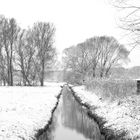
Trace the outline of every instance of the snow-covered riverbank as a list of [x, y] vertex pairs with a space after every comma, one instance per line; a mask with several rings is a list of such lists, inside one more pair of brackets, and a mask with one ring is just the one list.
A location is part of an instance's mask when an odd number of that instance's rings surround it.
[[134, 95], [126, 99], [121, 100], [116, 102], [110, 103], [112, 102], [104, 102], [97, 96], [93, 93], [85, 90], [86, 89], [82, 86], [80, 87], [73, 87], [74, 93], [75, 91], [76, 96], [80, 98], [82, 103], [85, 104], [89, 105], [91, 111], [96, 117], [99, 117], [99, 119], [97, 118], [96, 119], [104, 122], [98, 122], [100, 126], [102, 128], [101, 132], [107, 135], [107, 137], [106, 138], [118, 140], [123, 139], [128, 139], [139, 140], [140, 138], [140, 95]]
[[0, 87], [0, 140], [21, 140], [25, 139], [26, 140], [30, 140], [34, 139], [34, 135], [36, 134], [38, 130], [45, 127], [51, 117], [51, 112], [53, 108], [54, 108], [57, 101], [57, 97], [60, 93], [61, 89], [60, 85], [62, 85], [63, 84], [50, 83], [46, 83], [48, 84], [44, 87]]

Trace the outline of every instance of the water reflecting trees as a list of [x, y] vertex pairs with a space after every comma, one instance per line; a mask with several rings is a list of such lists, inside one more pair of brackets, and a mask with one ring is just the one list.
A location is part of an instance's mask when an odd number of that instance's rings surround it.
[[53, 116], [53, 120], [52, 123], [47, 130], [47, 131], [42, 134], [39, 138], [39, 140], [63, 140], [67, 139], [67, 140], [71, 139], [76, 140], [100, 140], [101, 138], [100, 130], [99, 130], [98, 126], [94, 120], [89, 118], [87, 114], [87, 110], [83, 107], [76, 101], [71, 93], [66, 90], [63, 94], [62, 99], [61, 99], [58, 107], [55, 111]]
[[63, 121], [64, 126], [65, 126], [72, 129], [76, 130], [78, 133], [82, 133], [86, 138], [98, 140], [100, 139], [100, 132], [98, 126], [95, 121], [90, 119], [87, 115], [86, 112], [88, 111], [80, 105], [79, 104], [74, 98], [71, 94], [72, 93], [67, 93], [63, 95], [63, 107], [62, 111], [63, 111], [62, 115]]

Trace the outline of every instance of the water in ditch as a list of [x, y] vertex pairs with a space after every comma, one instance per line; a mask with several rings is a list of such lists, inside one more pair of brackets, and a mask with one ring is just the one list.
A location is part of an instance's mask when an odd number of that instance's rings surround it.
[[49, 130], [48, 130], [41, 135], [38, 139], [39, 140], [101, 140], [101, 137], [100, 132], [98, 126], [94, 120], [89, 118], [87, 115], [87, 110], [78, 103], [73, 96], [70, 91], [66, 90], [64, 90], [58, 106], [53, 115], [53, 120], [51, 125], [50, 126]]

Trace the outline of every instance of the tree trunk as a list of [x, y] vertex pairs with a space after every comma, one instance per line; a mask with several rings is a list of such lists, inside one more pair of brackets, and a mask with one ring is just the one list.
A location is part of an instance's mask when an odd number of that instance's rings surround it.
[[3, 81], [4, 87], [6, 84], [5, 80], [4, 79]]
[[41, 77], [40, 82], [41, 86], [44, 86], [44, 71], [45, 65], [44, 64], [44, 60], [43, 58], [42, 65]]
[[12, 63], [13, 57], [13, 42], [12, 40], [10, 47], [11, 52], [10, 55], [10, 86], [13, 86], [13, 67]]
[[93, 68], [93, 75], [92, 73], [93, 77], [94, 79], [96, 75], [95, 71], [95, 68]]
[[10, 86], [13, 86], [13, 71], [12, 64], [12, 60], [10, 60], [10, 71], [9, 69], [10, 76]]
[[9, 87], [10, 85], [10, 74], [9, 61], [9, 56], [7, 52], [7, 75], [8, 73], [7, 78], [7, 83]]
[[10, 79], [10, 73], [9, 64], [8, 66], [8, 71], [7, 69], [8, 73], [8, 85], [9, 87], [11, 82]]
[[24, 73], [24, 77], [23, 75], [25, 82], [25, 87], [26, 85], [26, 81], [30, 87], [31, 85], [31, 84], [29, 80], [25, 74]]
[[42, 70], [41, 74], [40, 85], [43, 86], [44, 86], [44, 70]]
[[40, 82], [42, 87], [43, 85], [44, 87], [44, 79], [42, 78]]
[[23, 85], [26, 86], [26, 80], [24, 74], [22, 72], [22, 77]]
[[103, 76], [103, 70], [101, 70], [100, 75], [101, 79]]

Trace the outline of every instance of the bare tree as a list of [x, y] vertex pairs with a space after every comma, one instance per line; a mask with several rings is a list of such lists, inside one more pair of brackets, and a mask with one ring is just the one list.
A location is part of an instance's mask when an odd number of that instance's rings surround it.
[[5, 16], [0, 16], [0, 75], [1, 81], [5, 84], [3, 85], [8, 85], [13, 86], [14, 82], [13, 78], [15, 73], [15, 75], [20, 79], [20, 82], [22, 77], [23, 85], [28, 85], [30, 86], [35, 84], [39, 81], [42, 87], [44, 85], [45, 71], [47, 68], [52, 66], [54, 58], [55, 58], [56, 52], [55, 48], [53, 47], [54, 39], [55, 28], [54, 28], [53, 24], [40, 22], [36, 23], [35, 23], [33, 27], [28, 29], [29, 30], [22, 30], [17, 24], [15, 20], [16, 19], [10, 18], [10, 19], [3, 17]]
[[[128, 58], [128, 53], [129, 53], [126, 48], [122, 45], [118, 43], [116, 39], [112, 37], [102, 36], [100, 37], [95, 37], [88, 39], [84, 42], [77, 45], [78, 46], [73, 46], [69, 48], [65, 49], [64, 54], [64, 62], [66, 66], [67, 69], [72, 71], [72, 72], [81, 74], [82, 76], [82, 80], [85, 80], [85, 76], [89, 75], [91, 70], [93, 79], [99, 72], [101, 79], [102, 77], [106, 77], [108, 76], [110, 72], [112, 67], [115, 67]], [[96, 71], [98, 70], [98, 72], [96, 75]]]
[[3, 54], [3, 36], [2, 35], [3, 31], [2, 33], [3, 24], [5, 20], [5, 19], [2, 15], [0, 18], [0, 73], [1, 83], [2, 81], [5, 86], [6, 84], [7, 75], [5, 71], [7, 71], [5, 57]]
[[6, 19], [5, 17], [1, 16], [0, 21], [0, 28], [1, 32], [0, 30], [1, 45], [3, 49], [3, 55], [6, 59], [8, 77], [7, 79], [8, 85], [13, 86], [13, 62], [14, 56], [13, 56], [15, 44], [17, 37], [19, 29], [15, 20], [16, 19], [10, 18], [12, 19]]
[[[1, 46], [1, 43], [0, 43], [0, 78], [1, 78], [1, 81], [3, 83], [4, 86], [6, 85], [8, 79], [7, 79], [7, 66], [6, 66], [6, 59], [5, 56], [3, 55], [2, 49], [4, 48]], [[1, 41], [0, 41], [1, 42]]]
[[29, 29], [26, 31], [24, 30], [20, 32], [16, 46], [16, 53], [17, 55], [16, 60], [16, 64], [19, 66], [21, 74], [22, 74], [23, 84], [25, 85], [29, 85], [29, 86], [33, 85], [33, 81], [37, 80], [36, 79], [36, 70], [34, 61], [35, 61], [34, 59], [35, 55], [35, 50], [33, 37], [31, 29]]
[[35, 62], [37, 73], [38, 71], [39, 80], [42, 87], [44, 84], [45, 72], [46, 66], [47, 68], [47, 63], [49, 63], [52, 59], [53, 61], [53, 59], [55, 55], [55, 48], [53, 47], [54, 39], [55, 28], [54, 28], [53, 24], [48, 23], [38, 22], [39, 23], [35, 23], [33, 28], [33, 32], [34, 36], [33, 35], [34, 41], [34, 46], [36, 47], [37, 53]]
[[13, 59], [14, 56], [13, 56], [15, 44], [16, 42], [19, 30], [19, 28], [15, 20], [16, 19], [11, 18], [10, 20], [9, 18], [9, 24], [8, 37], [9, 41], [10, 45], [9, 43], [10, 47], [8, 48], [6, 48], [6, 52], [8, 56], [9, 53], [9, 71], [10, 79], [9, 77], [10, 85], [13, 86], [13, 61], [14, 57]]
[[125, 47], [123, 45], [119, 44], [117, 40], [113, 37], [112, 37], [103, 36], [99, 38], [100, 46], [99, 46], [101, 50], [100, 58], [99, 63], [100, 61], [99, 65], [100, 71], [100, 77], [108, 76], [109, 73], [112, 67], [114, 67], [120, 64], [122, 64], [120, 63], [126, 59], [128, 59], [128, 55], [129, 53]]
[[92, 74], [93, 78], [96, 77], [96, 70], [99, 64], [100, 54], [101, 54], [100, 43], [99, 45], [100, 42], [99, 37], [94, 37], [86, 40], [86, 45], [88, 48], [89, 54], [88, 52], [89, 58], [89, 65], [90, 65], [92, 70]]
[[111, 0], [111, 1], [115, 7], [119, 8], [121, 10], [121, 14], [122, 16], [120, 18], [120, 23], [121, 21], [120, 28], [121, 28], [126, 31], [127, 35], [132, 39], [132, 43], [131, 41], [130, 46], [132, 46], [132, 50], [130, 52], [137, 46], [140, 44], [140, 16], [139, 18], [140, 12], [140, 4], [139, 0], [134, 1], [132, 0]]
[[86, 80], [85, 79], [85, 76], [89, 70], [90, 68], [90, 58], [89, 51], [87, 47], [85, 42], [81, 43], [76, 46], [73, 46], [69, 48], [66, 48], [64, 51], [64, 56], [63, 60], [64, 60], [65, 69], [73, 71], [74, 73], [80, 75], [82, 77], [82, 81]]

